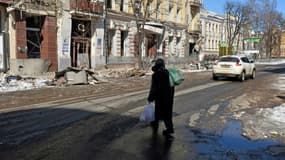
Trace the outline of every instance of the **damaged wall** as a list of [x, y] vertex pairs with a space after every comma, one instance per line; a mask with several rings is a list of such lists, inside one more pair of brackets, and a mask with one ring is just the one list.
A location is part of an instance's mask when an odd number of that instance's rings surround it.
[[55, 17], [47, 16], [45, 20], [44, 25], [42, 29], [42, 33], [43, 39], [41, 46], [41, 58], [45, 59], [49, 59], [50, 61], [49, 71], [57, 71], [57, 49], [57, 42], [56, 44], [57, 38], [57, 32], [56, 19]]
[[[9, 24], [10, 44], [11, 56], [10, 58], [11, 62], [10, 66], [13, 73], [18, 72], [20, 67], [22, 71], [25, 71], [31, 69], [31, 72], [42, 72], [42, 68], [46, 68], [46, 61], [50, 62], [47, 71], [57, 71], [57, 42], [56, 44], [57, 36], [57, 29], [55, 13], [55, 4], [53, 0], [38, 1], [36, 0], [25, 0], [23, 1], [16, 1], [13, 6], [9, 6]], [[36, 71], [37, 68], [33, 68], [33, 65], [22, 65], [25, 64], [30, 64], [30, 60], [27, 59], [34, 59], [35, 63], [44, 65], [42, 67], [38, 67], [39, 71]], [[23, 61], [27, 60], [27, 62]]]
[[57, 24], [58, 28], [57, 37], [58, 35], [57, 44], [58, 48], [57, 52], [58, 60], [58, 70], [60, 71], [66, 69], [66, 68], [71, 66], [70, 47], [71, 49], [71, 30], [72, 20], [70, 12], [70, 5], [69, 1], [61, 0], [63, 1], [59, 1], [58, 8], [59, 9], [57, 15]]
[[94, 59], [94, 62], [92, 62], [92, 67], [96, 68], [96, 65], [105, 65], [106, 59], [105, 55], [103, 54], [104, 46], [104, 21], [103, 19], [99, 19], [101, 20], [93, 21], [92, 26], [92, 30], [93, 34], [92, 39], [92, 48], [93, 48], [91, 53], [92, 55], [92, 59]]

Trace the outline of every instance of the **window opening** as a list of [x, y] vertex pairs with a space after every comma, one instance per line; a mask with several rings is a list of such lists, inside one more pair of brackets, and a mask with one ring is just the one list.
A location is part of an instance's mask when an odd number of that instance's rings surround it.
[[42, 28], [45, 18], [44, 16], [35, 16], [31, 17], [27, 17], [26, 20], [26, 24], [27, 48], [27, 54], [28, 58], [40, 58], [41, 46], [41, 42], [42, 44], [43, 37], [41, 33]]

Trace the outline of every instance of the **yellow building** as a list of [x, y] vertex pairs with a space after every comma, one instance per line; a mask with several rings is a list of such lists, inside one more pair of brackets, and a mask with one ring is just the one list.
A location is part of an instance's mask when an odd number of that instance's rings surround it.
[[[107, 16], [107, 33], [107, 52], [109, 56], [109, 62], [113, 62], [119, 59], [121, 63], [128, 62], [137, 55], [139, 49], [141, 49], [144, 57], [154, 58], [158, 56], [173, 58], [179, 58], [186, 61], [185, 57], [190, 57], [198, 41], [199, 41], [201, 30], [199, 16], [202, 5], [202, 0], [123, 0], [120, 1], [116, 0], [107, 0], [106, 8], [108, 9]], [[138, 26], [143, 27], [144, 37], [142, 44], [138, 44], [137, 36]]]
[[280, 52], [280, 57], [285, 57], [285, 30], [283, 30], [281, 36], [281, 43], [280, 48], [281, 54]]

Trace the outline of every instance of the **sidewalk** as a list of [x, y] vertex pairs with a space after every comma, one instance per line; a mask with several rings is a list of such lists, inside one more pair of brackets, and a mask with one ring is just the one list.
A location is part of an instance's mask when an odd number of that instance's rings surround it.
[[[59, 86], [43, 86], [35, 88], [23, 88], [26, 90], [19, 91], [19, 90], [7, 92], [2, 92], [0, 98], [0, 108], [7, 108], [16, 107], [35, 104], [44, 102], [64, 100], [67, 99], [77, 99], [85, 97], [99, 97], [116, 95], [138, 91], [148, 89], [150, 85], [151, 72], [143, 76], [125, 77], [106, 77], [107, 82], [90, 85], [81, 85]], [[208, 72], [185, 72], [185, 81], [179, 87], [183, 87], [194, 81], [200, 82], [198, 81], [204, 78], [209, 76]]]
[[284, 64], [285, 63], [285, 59], [259, 59], [255, 61], [255, 64], [260, 65], [275, 65]]

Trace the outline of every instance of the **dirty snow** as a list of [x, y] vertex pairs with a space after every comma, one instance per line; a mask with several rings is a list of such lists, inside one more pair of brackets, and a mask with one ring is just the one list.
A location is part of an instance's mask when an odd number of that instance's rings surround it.
[[264, 59], [262, 60], [258, 60], [254, 63], [256, 64], [269, 65], [275, 65], [284, 64], [285, 63], [285, 59]]
[[264, 113], [263, 115], [265, 116], [265, 121], [271, 121], [276, 123], [280, 123], [281, 124], [285, 127], [285, 103], [280, 106], [272, 108], [267, 108], [263, 110], [260, 110], [261, 114]]
[[268, 138], [280, 137], [284, 142], [285, 140], [285, 102], [284, 104], [272, 108], [258, 109], [255, 114], [254, 116], [251, 114], [246, 114], [241, 117], [243, 124], [244, 128], [243, 129], [243, 135], [253, 140]]
[[1, 77], [0, 84], [0, 92], [7, 92], [18, 91], [34, 89], [39, 88], [45, 87], [49, 86], [46, 84], [51, 80], [46, 79], [42, 79], [24, 80], [12, 80], [8, 82], [6, 81], [5, 77]]

